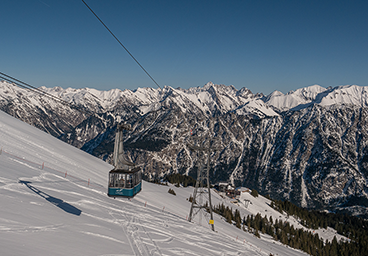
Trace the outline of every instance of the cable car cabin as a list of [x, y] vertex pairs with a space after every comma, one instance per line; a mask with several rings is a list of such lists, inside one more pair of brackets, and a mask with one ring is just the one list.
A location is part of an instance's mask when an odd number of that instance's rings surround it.
[[129, 171], [120, 169], [114, 169], [109, 172], [109, 177], [108, 196], [113, 197], [132, 197], [141, 191], [141, 187], [142, 175], [140, 167], [136, 167]]
[[115, 137], [114, 152], [113, 156], [115, 168], [109, 172], [108, 196], [113, 197], [134, 197], [137, 193], [141, 191], [142, 175], [140, 166], [139, 168], [132, 162], [125, 157], [123, 147], [123, 130], [132, 130], [130, 125], [126, 124], [119, 124], [117, 127], [117, 131]]

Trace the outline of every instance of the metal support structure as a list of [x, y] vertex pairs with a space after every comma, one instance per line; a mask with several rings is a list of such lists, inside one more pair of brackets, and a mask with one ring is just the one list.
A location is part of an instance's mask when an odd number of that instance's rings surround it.
[[115, 138], [114, 152], [113, 157], [115, 169], [130, 170], [134, 165], [135, 164], [130, 161], [126, 159], [124, 154], [123, 139], [123, 131], [126, 130], [131, 131], [132, 129], [130, 125], [122, 123], [117, 126], [117, 130]]
[[[210, 166], [210, 157], [211, 151], [218, 150], [215, 148], [211, 148], [210, 145], [207, 147], [199, 147], [188, 143], [187, 146], [193, 151], [198, 151], [207, 153], [207, 165], [201, 165], [199, 169], [198, 169], [196, 185], [193, 193], [193, 197], [190, 211], [188, 221], [191, 222], [196, 214], [202, 210], [207, 211], [209, 207], [210, 218], [209, 223], [213, 231], [215, 231], [214, 226], [211, 197], [210, 184], [209, 174]], [[208, 206], [203, 201], [203, 194], [208, 193]], [[203, 182], [206, 178], [207, 182], [207, 186], [203, 188]], [[199, 209], [196, 212], [195, 209]]]

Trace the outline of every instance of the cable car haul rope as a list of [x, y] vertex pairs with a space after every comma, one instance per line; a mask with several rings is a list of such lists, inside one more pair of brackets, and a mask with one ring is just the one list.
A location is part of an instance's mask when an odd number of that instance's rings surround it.
[[[114, 151], [114, 169], [110, 171], [109, 175], [108, 192], [108, 196], [117, 197], [132, 197], [136, 194], [141, 191], [142, 175], [141, 168], [126, 159], [124, 155], [123, 146], [123, 130], [131, 130], [130, 125], [124, 124], [119, 124], [116, 132]], [[89, 115], [96, 115], [96, 113], [81, 108], [58, 97], [17, 79], [4, 73], [0, 72], [0, 78], [17, 86], [31, 91], [54, 100], [55, 101], [79, 111], [84, 114]], [[86, 6], [99, 21], [139, 66], [157, 86], [158, 88], [162, 90], [160, 86], [146, 70], [130, 52], [107, 26], [98, 16], [84, 0], [82, 1]]]
[[130, 52], [122, 43], [115, 35], [107, 26], [99, 17], [90, 7], [84, 0], [82, 0], [82, 1], [93, 14], [100, 22], [109, 32], [115, 39], [124, 49], [131, 57], [139, 66], [148, 76], [160, 89], [162, 88], [159, 85], [153, 78], [146, 70], [138, 61]]

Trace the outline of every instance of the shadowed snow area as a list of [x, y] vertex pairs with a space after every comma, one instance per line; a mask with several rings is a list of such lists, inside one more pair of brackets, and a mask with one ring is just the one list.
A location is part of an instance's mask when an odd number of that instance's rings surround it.
[[[191, 205], [187, 200], [193, 191], [193, 187], [181, 188], [162, 186], [143, 182], [143, 190], [133, 200], [108, 198], [106, 194], [107, 175], [112, 166], [39, 130], [0, 112], [0, 206], [0, 242], [2, 255], [267, 255], [271, 253], [278, 255], [306, 255], [306, 254], [280, 244], [267, 235], [260, 239], [227, 223], [220, 216], [214, 215], [216, 233], [212, 231], [205, 220], [196, 219], [194, 224], [185, 221]], [[231, 204], [229, 200], [223, 199], [217, 194], [213, 193], [214, 206], [221, 202], [241, 210], [242, 215], [264, 209], [259, 206], [255, 207], [258, 203], [266, 205], [266, 201], [252, 202], [248, 209]], [[173, 196], [167, 192], [170, 187], [174, 189], [177, 195]]]

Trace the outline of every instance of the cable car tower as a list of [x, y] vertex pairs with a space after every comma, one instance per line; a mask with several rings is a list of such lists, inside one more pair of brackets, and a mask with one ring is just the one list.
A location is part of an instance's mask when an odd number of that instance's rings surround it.
[[[197, 175], [197, 179], [195, 187], [193, 194], [193, 197], [188, 220], [190, 223], [194, 218], [196, 214], [203, 211], [203, 215], [210, 214], [209, 224], [211, 225], [211, 229], [215, 232], [214, 225], [211, 197], [210, 184], [209, 174], [210, 166], [210, 158], [211, 152], [219, 149], [210, 146], [210, 140], [207, 147], [197, 146], [193, 144], [187, 143], [188, 148], [193, 151], [198, 151], [207, 153], [207, 164], [201, 164], [198, 169]], [[194, 139], [198, 140], [201, 138], [194, 136], [190, 137]], [[206, 195], [208, 195], [208, 201], [204, 202]]]
[[141, 191], [141, 187], [142, 177], [141, 168], [136, 166], [135, 164], [125, 158], [123, 144], [123, 130], [133, 130], [129, 124], [120, 124], [117, 126], [117, 130], [115, 139], [113, 159], [115, 168], [109, 172], [108, 196], [113, 197], [134, 197], [137, 193]]

